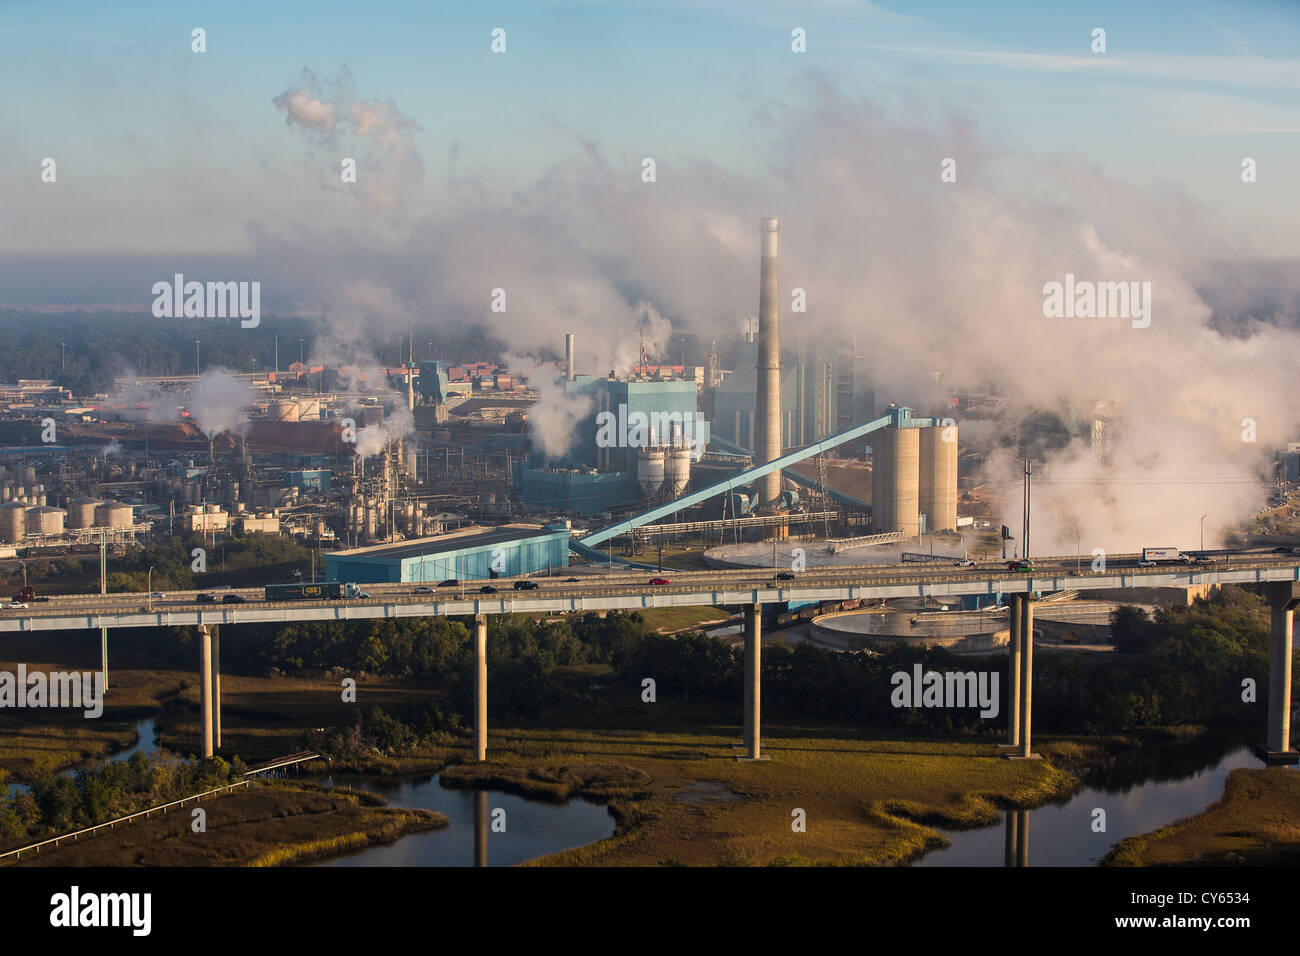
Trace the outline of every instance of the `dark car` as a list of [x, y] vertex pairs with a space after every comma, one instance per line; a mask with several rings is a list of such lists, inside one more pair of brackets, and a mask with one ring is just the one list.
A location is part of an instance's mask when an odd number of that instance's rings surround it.
[[216, 597], [209, 593], [201, 593], [196, 596], [195, 601], [198, 603], [216, 603]]
[[781, 581], [788, 581], [796, 579], [796, 575], [791, 572], [781, 572], [776, 575], [776, 580]]
[[246, 599], [241, 595], [230, 593], [222, 596], [222, 603], [230, 604], [239, 603], [246, 603]]
[[498, 593], [498, 589], [491, 585], [484, 585], [479, 589], [479, 593], [486, 594], [493, 594]]
[[670, 584], [670, 580], [660, 577], [649, 579], [648, 585], [666, 585]]
[[573, 577], [565, 579], [563, 583], [580, 583], [580, 578]]
[[1032, 573], [1034, 569], [1032, 565], [1021, 561], [1008, 562], [1008, 570], [1015, 572], [1028, 572]]
[[513, 584], [514, 590], [536, 590], [539, 586], [536, 581], [526, 580], [516, 580]]
[[459, 587], [461, 582], [457, 579], [447, 579], [439, 582], [438, 587]]
[[419, 586], [413, 590], [412, 594], [429, 594], [433, 593], [433, 589], [428, 586]]

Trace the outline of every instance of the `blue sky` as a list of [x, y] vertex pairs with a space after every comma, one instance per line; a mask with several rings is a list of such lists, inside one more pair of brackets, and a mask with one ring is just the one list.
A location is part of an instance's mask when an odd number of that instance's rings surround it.
[[[1068, 155], [1134, 187], [1181, 191], [1273, 256], [1300, 256], [1300, 196], [1293, 179], [1300, 147], [1300, 3], [965, 2], [871, 3], [842, 0], [797, 4], [665, 2], [440, 3], [0, 3], [0, 68], [6, 87], [0, 200], [17, 227], [0, 237], [5, 255], [199, 253], [245, 253], [250, 223], [296, 221], [323, 229], [346, 216], [301, 171], [318, 161], [272, 103], [308, 70], [329, 81], [347, 67], [360, 99], [388, 100], [420, 126], [412, 138], [428, 173], [410, 205], [437, 210], [448, 151], [456, 144], [461, 166], [481, 174], [502, 194], [536, 182], [550, 166], [593, 142], [610, 162], [702, 160], [743, 175], [763, 175], [766, 162], [753, 118], [765, 103], [784, 101], [803, 76], [817, 73], [914, 116], [959, 116], [1002, 152], [1005, 171]], [[57, 192], [39, 183], [39, 162], [48, 155], [60, 163]], [[1238, 166], [1245, 155], [1259, 161], [1259, 183], [1243, 187]], [[208, 53], [191, 54], [188, 35], [195, 25], [207, 30]], [[507, 29], [507, 54], [488, 51], [492, 27]], [[807, 30], [808, 53], [790, 52], [790, 29]], [[1107, 30], [1107, 53], [1089, 50], [1094, 27]]]

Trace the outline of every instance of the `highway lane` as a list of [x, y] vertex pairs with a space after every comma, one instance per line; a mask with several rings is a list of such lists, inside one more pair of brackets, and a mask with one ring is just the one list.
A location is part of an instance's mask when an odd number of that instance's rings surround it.
[[[795, 581], [780, 581], [774, 569], [663, 572], [667, 585], [648, 585], [649, 579], [661, 576], [656, 572], [621, 571], [611, 574], [574, 573], [577, 583], [560, 578], [530, 578], [539, 588], [514, 591], [512, 578], [462, 582], [461, 586], [444, 588], [432, 585], [430, 594], [415, 594], [418, 583], [363, 584], [372, 596], [369, 601], [355, 599], [325, 602], [332, 605], [397, 604], [427, 604], [483, 598], [502, 599], [537, 597], [580, 598], [637, 592], [663, 594], [762, 589], [785, 591], [821, 586], [840, 587], [885, 583], [901, 584], [967, 580], [1020, 581], [1068, 575], [1074, 577], [1110, 577], [1119, 569], [1132, 578], [1178, 572], [1208, 571], [1232, 565], [1232, 561], [1209, 564], [1163, 563], [1155, 568], [1137, 568], [1138, 555], [1118, 555], [1108, 561], [1106, 572], [1092, 572], [1090, 562], [1080, 562], [1077, 575], [1075, 555], [1033, 560], [1034, 572], [1011, 572], [1003, 562], [984, 563], [971, 568], [935, 563], [848, 565], [809, 569], [795, 574]], [[290, 606], [323, 602], [266, 602], [264, 587], [169, 592], [166, 598], [149, 601], [145, 593], [53, 595], [48, 602], [32, 603], [28, 609], [0, 609], [0, 617], [64, 616], [71, 614], [162, 612]], [[1234, 553], [1238, 566], [1284, 567], [1296, 564], [1296, 556], [1260, 552]], [[227, 593], [244, 597], [244, 603], [226, 604], [219, 599]], [[201, 592], [216, 595], [217, 602], [200, 603], [196, 599]], [[496, 594], [480, 595], [480, 587], [496, 587]]]

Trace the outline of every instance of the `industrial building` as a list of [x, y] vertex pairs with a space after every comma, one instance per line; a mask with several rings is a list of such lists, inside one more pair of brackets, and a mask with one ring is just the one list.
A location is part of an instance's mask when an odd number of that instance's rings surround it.
[[569, 531], [564, 526], [504, 525], [496, 528], [472, 527], [443, 535], [326, 554], [326, 577], [331, 580], [364, 583], [438, 582], [447, 579], [475, 580], [499, 576], [514, 577], [568, 567]]

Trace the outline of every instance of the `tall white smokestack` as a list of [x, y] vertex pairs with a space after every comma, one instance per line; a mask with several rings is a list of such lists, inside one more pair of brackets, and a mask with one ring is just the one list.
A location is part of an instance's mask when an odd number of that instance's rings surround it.
[[574, 354], [574, 349], [575, 337], [573, 333], [567, 333], [565, 336], [565, 359], [566, 379], [570, 382], [574, 380], [575, 373]]
[[[778, 279], [778, 219], [768, 218], [761, 221], [761, 253], [757, 379], [755, 463], [760, 465], [781, 456], [780, 357], [778, 307], [779, 288]], [[761, 509], [776, 508], [780, 494], [781, 480], [779, 472], [775, 472], [760, 479], [758, 485]]]

